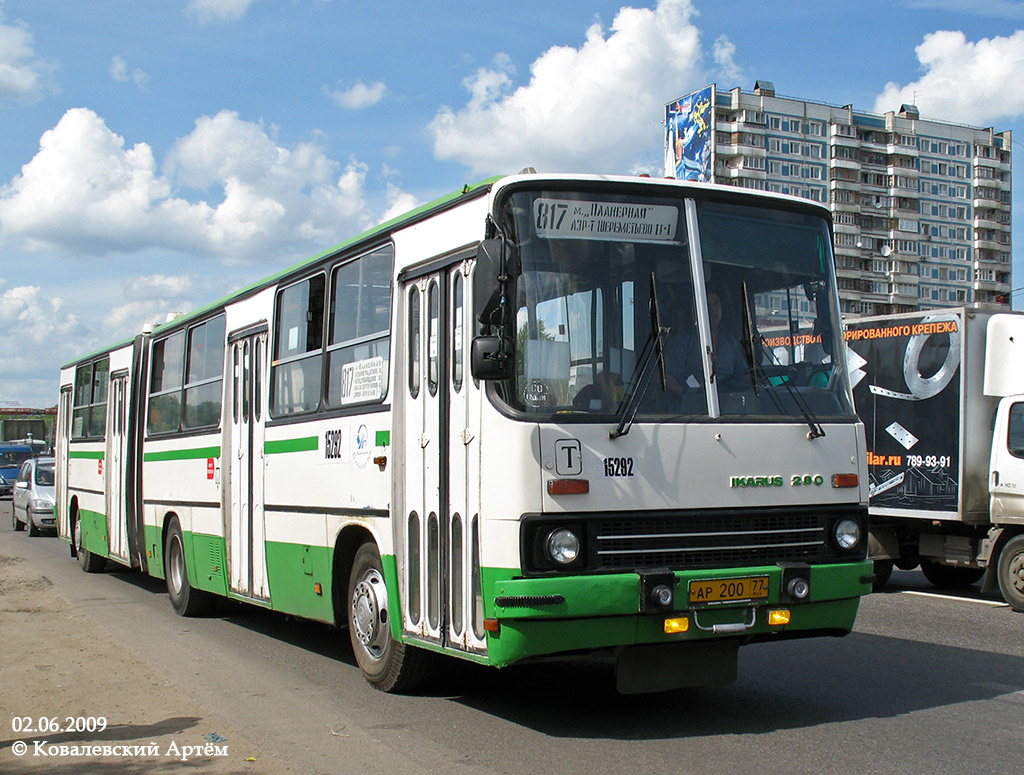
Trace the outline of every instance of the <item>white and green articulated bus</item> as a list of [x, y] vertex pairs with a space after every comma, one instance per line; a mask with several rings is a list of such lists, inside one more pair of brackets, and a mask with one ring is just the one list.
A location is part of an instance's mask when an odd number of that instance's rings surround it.
[[529, 660], [585, 654], [615, 657], [617, 688], [627, 694], [734, 681], [740, 644], [849, 632], [873, 578], [866, 557], [866, 465], [863, 427], [854, 413], [843, 348], [828, 210], [812, 202], [725, 187], [643, 178], [522, 174], [483, 182], [420, 208], [198, 311], [65, 365], [62, 371], [57, 440], [59, 530], [86, 571], [98, 571], [109, 560], [164, 579], [178, 614], [199, 614], [216, 595], [347, 628], [359, 666], [373, 686], [406, 691], [428, 672], [432, 651], [499, 667]]

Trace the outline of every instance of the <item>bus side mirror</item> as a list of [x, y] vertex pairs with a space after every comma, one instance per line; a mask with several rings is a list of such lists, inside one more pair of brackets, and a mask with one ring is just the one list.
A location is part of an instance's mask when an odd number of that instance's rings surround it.
[[501, 336], [477, 336], [471, 341], [470, 360], [471, 373], [475, 379], [482, 380], [504, 380], [512, 377], [514, 373], [514, 364], [512, 344], [509, 339], [505, 337], [504, 348], [501, 347]]
[[474, 314], [477, 321], [485, 325], [495, 323], [492, 319], [499, 308], [501, 289], [501, 285], [498, 279], [502, 272], [502, 249], [503, 241], [499, 239], [486, 239], [481, 241], [477, 249], [476, 264], [473, 281]]

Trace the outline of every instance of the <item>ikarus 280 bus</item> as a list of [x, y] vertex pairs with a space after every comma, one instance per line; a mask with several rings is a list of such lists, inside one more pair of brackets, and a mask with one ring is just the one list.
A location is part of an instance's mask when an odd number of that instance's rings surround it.
[[709, 185], [640, 178], [523, 174], [484, 182], [415, 210], [216, 303], [69, 364], [62, 371], [58, 431], [58, 528], [87, 572], [110, 560], [165, 579], [174, 610], [194, 616], [215, 594], [347, 628], [359, 666], [372, 685], [391, 692], [408, 689], [424, 676], [431, 651], [499, 667], [528, 660], [592, 653], [615, 657], [618, 690], [631, 693], [734, 681], [740, 644], [849, 632], [873, 578], [865, 554], [866, 477], [864, 431], [854, 412], [843, 352], [828, 210], [808, 201]]

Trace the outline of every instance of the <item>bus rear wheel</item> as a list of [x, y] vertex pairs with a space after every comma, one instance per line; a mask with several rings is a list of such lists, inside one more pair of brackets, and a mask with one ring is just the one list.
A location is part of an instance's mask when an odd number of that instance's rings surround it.
[[374, 543], [366, 542], [356, 551], [348, 584], [347, 624], [355, 658], [366, 680], [377, 689], [387, 692], [404, 692], [415, 688], [425, 677], [428, 652], [396, 641], [391, 634], [391, 611], [379, 553]]
[[165, 542], [165, 576], [169, 597], [175, 612], [182, 616], [189, 617], [200, 615], [208, 609], [210, 602], [210, 596], [207, 592], [193, 588], [189, 581], [181, 531], [177, 519], [172, 519], [168, 526]]
[[88, 573], [97, 573], [103, 571], [106, 566], [106, 558], [96, 554], [84, 548], [83, 543], [83, 532], [81, 524], [81, 519], [76, 516], [74, 526], [74, 540], [75, 552], [80, 565], [83, 570]]

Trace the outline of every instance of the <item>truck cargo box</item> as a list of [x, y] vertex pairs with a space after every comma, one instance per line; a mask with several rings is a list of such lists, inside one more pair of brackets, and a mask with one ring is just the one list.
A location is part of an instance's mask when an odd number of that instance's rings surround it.
[[988, 474], [993, 424], [998, 398], [983, 395], [986, 324], [992, 313], [963, 308], [951, 309], [847, 320], [845, 333], [857, 412], [865, 424], [869, 470], [870, 514], [880, 516], [959, 521], [972, 525], [989, 522]]

